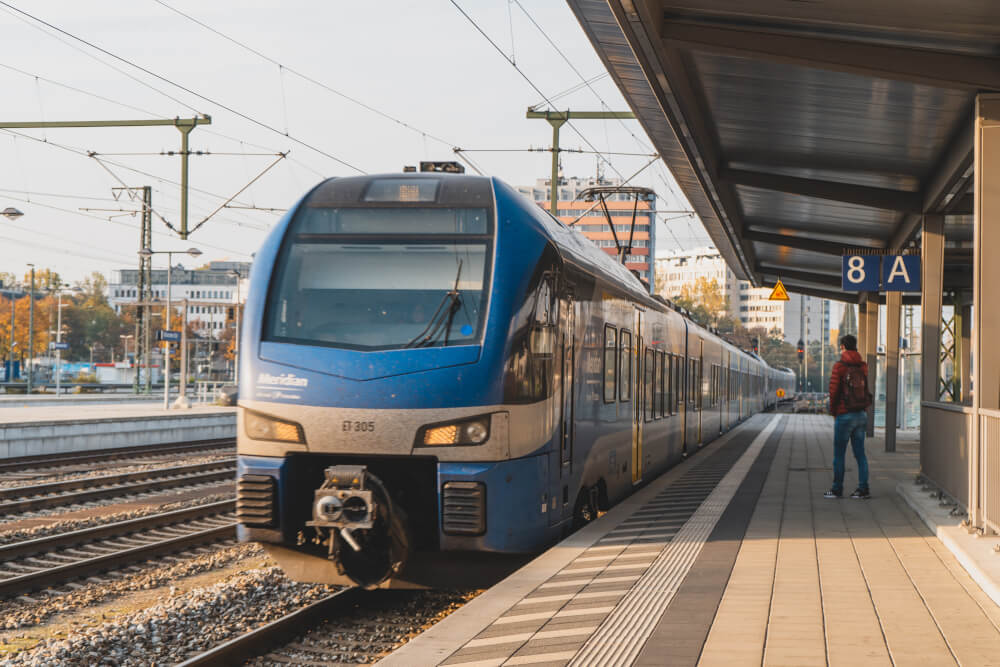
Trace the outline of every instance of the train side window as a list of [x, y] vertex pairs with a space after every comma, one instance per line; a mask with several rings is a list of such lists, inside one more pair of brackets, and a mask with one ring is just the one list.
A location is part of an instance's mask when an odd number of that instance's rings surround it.
[[666, 390], [669, 385], [666, 376], [666, 362], [665, 364], [666, 354], [661, 351], [657, 353], [659, 370], [658, 377], [659, 388], [658, 393], [658, 398], [657, 413], [660, 418], [667, 416], [666, 403]]
[[688, 404], [694, 404], [696, 369], [696, 359], [688, 359], [688, 385], [687, 400]]
[[604, 338], [604, 367], [603, 371], [604, 377], [604, 382], [603, 399], [605, 403], [611, 403], [615, 401], [616, 393], [616, 384], [618, 370], [617, 355], [617, 329], [611, 325], [605, 325]]
[[696, 369], [697, 371], [697, 380], [696, 385], [697, 389], [696, 400], [696, 409], [700, 411], [703, 409], [703, 397], [704, 393], [703, 380], [703, 364], [702, 360], [698, 360]]
[[622, 329], [620, 333], [619, 359], [620, 363], [620, 370], [618, 378], [619, 390], [619, 397], [622, 402], [626, 402], [630, 401], [630, 392], [632, 377], [632, 338], [631, 334], [628, 330]]
[[682, 359], [679, 355], [675, 355], [673, 359], [672, 377], [673, 381], [673, 413], [678, 413], [682, 399], [681, 395], [682, 383], [681, 373], [682, 371]]
[[713, 364], [713, 406], [717, 406], [719, 401], [720, 387], [720, 366], [717, 364]]
[[654, 351], [647, 347], [644, 354], [644, 362], [643, 367], [644, 389], [643, 404], [645, 421], [651, 421], [654, 417], [653, 409], [654, 401], [655, 372], [654, 355]]
[[666, 381], [666, 414], [669, 416], [674, 414], [673, 403], [673, 355], [667, 352], [665, 355]]
[[670, 414], [674, 415], [677, 414], [677, 406], [680, 401], [678, 395], [681, 385], [680, 380], [677, 376], [677, 361], [678, 357], [675, 353], [670, 356]]

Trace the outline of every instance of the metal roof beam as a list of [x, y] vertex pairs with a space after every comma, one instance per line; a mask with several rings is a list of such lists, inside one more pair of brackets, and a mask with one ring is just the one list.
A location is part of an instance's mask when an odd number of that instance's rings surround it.
[[920, 193], [879, 188], [760, 172], [725, 168], [720, 171], [720, 178], [725, 181], [734, 184], [822, 199], [843, 202], [873, 208], [910, 213], [922, 213], [922, 197]]
[[668, 45], [677, 48], [712, 52], [894, 80], [907, 81], [942, 88], [974, 91], [985, 90], [1000, 90], [1000, 62], [998, 58], [912, 48], [904, 46], [868, 43], [816, 31], [805, 32], [792, 26], [763, 27], [713, 25], [707, 21], [690, 22], [668, 17], [663, 22], [661, 37]]
[[819, 240], [806, 237], [775, 234], [749, 230], [745, 230], [742, 235], [745, 240], [755, 242], [824, 254], [839, 256], [851, 252], [869, 250], [873, 247], [853, 246], [823, 240]]
[[[973, 134], [973, 119], [970, 115], [962, 118], [954, 132], [951, 141], [931, 171], [922, 188], [922, 211], [935, 212], [944, 209], [953, 214], [963, 214], [968, 207], [971, 214], [971, 202], [966, 201], [965, 195], [971, 175], [974, 157]], [[913, 239], [920, 227], [922, 216], [912, 213], [903, 217], [888, 240], [888, 248], [902, 248]], [[946, 203], [944, 199], [951, 197]]]
[[842, 285], [841, 277], [827, 274], [821, 274], [778, 266], [765, 263], [760, 263], [757, 268], [758, 273], [770, 275], [774, 275], [782, 279], [786, 278], [807, 283], [816, 286], [823, 286], [834, 287], [840, 289]]

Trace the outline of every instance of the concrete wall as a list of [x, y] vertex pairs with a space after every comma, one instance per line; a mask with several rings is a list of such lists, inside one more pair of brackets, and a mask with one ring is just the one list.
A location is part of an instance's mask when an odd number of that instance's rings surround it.
[[201, 414], [168, 414], [160, 416], [126, 417], [56, 421], [38, 421], [19, 423], [0, 424], [0, 459], [32, 455], [60, 453], [164, 443], [172, 443], [223, 438], [236, 438], [236, 412]]

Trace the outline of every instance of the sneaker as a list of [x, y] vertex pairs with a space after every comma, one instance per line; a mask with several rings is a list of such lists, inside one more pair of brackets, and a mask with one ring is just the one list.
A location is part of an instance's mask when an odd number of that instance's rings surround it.
[[851, 494], [851, 498], [856, 499], [867, 499], [871, 497], [871, 495], [868, 489], [863, 489], [859, 488]]
[[823, 497], [827, 499], [838, 499], [842, 497], [842, 493], [834, 491], [832, 489], [825, 492]]

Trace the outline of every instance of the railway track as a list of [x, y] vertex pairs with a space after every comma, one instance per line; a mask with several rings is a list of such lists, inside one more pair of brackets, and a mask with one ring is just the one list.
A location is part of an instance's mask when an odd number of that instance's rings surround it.
[[466, 593], [438, 591], [391, 590], [364, 591], [358, 588], [347, 588], [308, 605], [183, 662], [180, 667], [200, 667], [242, 664], [247, 661], [253, 665], [322, 664], [367, 664], [397, 648], [413, 636], [464, 604], [470, 596]]
[[226, 539], [235, 539], [235, 499], [218, 502], [16, 543], [0, 547], [0, 598], [7, 598], [47, 588], [103, 572], [113, 571], [128, 565]]
[[108, 462], [118, 462], [130, 460], [141, 462], [145, 459], [166, 455], [221, 451], [235, 448], [235, 438], [224, 438], [180, 443], [170, 443], [83, 451], [85, 452], [51, 454], [27, 456], [6, 459], [0, 462], [0, 477], [25, 471], [45, 470]]
[[0, 489], [0, 516], [56, 507], [61, 507], [103, 499], [184, 486], [233, 480], [237, 463], [234, 457], [206, 463], [165, 467], [32, 485], [26, 485]]

